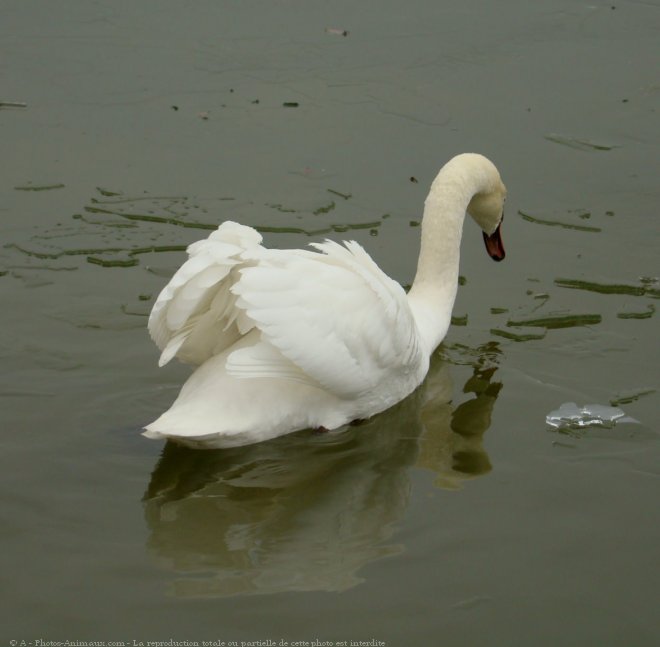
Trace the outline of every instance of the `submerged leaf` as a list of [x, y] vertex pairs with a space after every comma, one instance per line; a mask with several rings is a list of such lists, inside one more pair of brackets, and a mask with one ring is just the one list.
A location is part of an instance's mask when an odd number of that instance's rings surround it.
[[601, 228], [589, 226], [544, 219], [529, 215], [521, 210], [517, 212], [525, 221], [548, 226], [557, 226], [563, 228], [585, 232], [596, 233], [602, 232]]
[[610, 400], [610, 406], [618, 406], [621, 404], [628, 404], [634, 402], [639, 399], [639, 398], [656, 392], [656, 389], [644, 389], [637, 391], [619, 394], [617, 397]]
[[554, 133], [549, 133], [543, 137], [549, 141], [575, 149], [585, 151], [609, 151], [617, 146], [595, 142], [590, 140], [577, 138], [572, 136], [567, 136]]
[[121, 259], [104, 259], [92, 256], [87, 256], [87, 262], [105, 267], [130, 267], [135, 266], [139, 264], [139, 260], [137, 258]]
[[46, 185], [35, 185], [15, 186], [14, 189], [18, 191], [35, 191], [33, 192], [42, 191], [55, 190], [65, 188], [65, 184], [59, 183], [58, 184]]
[[560, 287], [578, 289], [606, 294], [623, 294], [641, 296], [647, 292], [646, 286], [636, 286], [624, 284], [604, 284], [576, 279], [557, 278], [554, 283]]
[[623, 312], [617, 313], [617, 318], [624, 319], [646, 319], [650, 318], [654, 315], [655, 311], [655, 306], [650, 303], [648, 309], [644, 312]]
[[336, 205], [334, 201], [333, 201], [328, 204], [328, 205], [320, 207], [314, 210], [313, 213], [315, 215], [325, 214], [335, 209]]
[[598, 314], [582, 314], [580, 315], [569, 315], [553, 316], [535, 319], [523, 320], [511, 320], [507, 321], [507, 326], [514, 327], [542, 327], [548, 329], [552, 329], [574, 327], [598, 324], [602, 321], [602, 316]]
[[543, 339], [545, 336], [545, 332], [542, 334], [519, 334], [504, 330], [496, 329], [494, 328], [490, 330], [491, 334], [518, 342], [520, 342]]

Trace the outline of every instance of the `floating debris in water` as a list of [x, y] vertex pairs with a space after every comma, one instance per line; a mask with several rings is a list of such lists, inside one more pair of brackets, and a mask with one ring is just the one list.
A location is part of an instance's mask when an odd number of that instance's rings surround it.
[[335, 209], [336, 205], [334, 201], [332, 201], [327, 205], [319, 207], [313, 211], [313, 214], [316, 215], [326, 214]]
[[630, 311], [626, 311], [617, 313], [617, 318], [624, 319], [646, 319], [650, 318], [654, 315], [655, 311], [655, 307], [653, 304], [649, 304], [647, 310], [642, 312]]
[[[71, 214], [68, 227], [58, 222], [49, 230], [32, 236], [28, 240], [0, 244], [0, 251], [11, 250], [28, 259], [27, 264], [24, 259], [15, 258], [11, 264], [5, 262], [0, 268], [0, 277], [8, 276], [32, 281], [31, 285], [42, 285], [32, 280], [30, 272], [74, 270], [95, 266], [109, 272], [118, 268], [133, 268], [143, 263], [143, 256], [170, 252], [179, 253], [185, 251], [187, 243], [177, 244], [181, 236], [167, 231], [168, 227], [216, 231], [219, 221], [210, 222], [198, 221], [192, 217], [210, 212], [200, 202], [184, 196], [162, 195], [127, 195], [111, 187], [96, 186], [93, 195], [81, 211]], [[308, 206], [300, 210], [276, 204], [268, 204], [271, 208], [294, 215], [297, 221], [315, 216], [314, 224], [310, 218], [306, 224], [285, 222], [262, 225], [251, 223], [260, 233], [293, 234], [314, 237], [363, 230], [365, 235], [376, 236], [388, 215], [368, 222], [351, 222], [351, 218], [334, 215], [352, 198], [351, 193], [327, 187], [327, 192], [320, 205]], [[41, 185], [26, 180], [16, 190], [37, 191], [60, 188], [65, 185]], [[154, 262], [152, 257], [145, 269], [160, 276], [171, 278], [171, 268], [151, 267]], [[60, 238], [71, 239], [70, 243], [64, 248], [57, 242]], [[215, 197], [214, 201], [234, 201], [234, 197]], [[71, 259], [79, 261], [75, 266], [59, 265]], [[133, 241], [150, 242], [144, 246], [133, 246]], [[139, 236], [126, 236], [127, 227]], [[14, 272], [25, 267], [28, 273]], [[332, 216], [336, 222], [326, 222]]]
[[572, 315], [551, 316], [537, 319], [519, 320], [511, 320], [507, 321], [507, 326], [512, 327], [541, 327], [551, 329], [574, 327], [599, 324], [602, 320], [601, 314], [576, 314]]
[[546, 140], [575, 149], [585, 151], [609, 151], [617, 146], [607, 144], [599, 143], [589, 140], [553, 133], [551, 133], [544, 136]]
[[351, 199], [352, 195], [353, 194], [345, 194], [330, 188], [327, 189], [327, 191], [332, 194], [342, 198], [345, 200]]
[[583, 429], [589, 427], [599, 427], [612, 428], [618, 423], [638, 423], [638, 421], [626, 415], [622, 409], [606, 405], [592, 404], [580, 406], [573, 402], [562, 403], [559, 409], [550, 412], [546, 417], [546, 423], [555, 429]]
[[112, 197], [121, 196], [122, 194], [123, 193], [113, 191], [100, 187], [96, 187], [97, 192], [103, 196], [106, 197]]
[[87, 256], [87, 262], [93, 264], [99, 265], [103, 267], [131, 267], [135, 266], [139, 264], [139, 260], [137, 258], [121, 259], [105, 259], [93, 256]]
[[56, 184], [48, 185], [38, 185], [40, 186], [30, 184], [22, 186], [15, 186], [13, 190], [22, 191], [33, 191], [35, 192], [40, 191], [44, 191], [55, 190], [65, 188], [65, 185], [61, 183]]
[[279, 203], [275, 203], [271, 204], [267, 203], [266, 206], [272, 209], [274, 209], [282, 213], [295, 213], [298, 211], [295, 209], [286, 207]]
[[132, 316], [147, 317], [149, 316], [149, 312], [139, 312], [130, 310], [128, 306], [126, 304], [122, 304], [120, 309], [123, 314]]
[[297, 102], [285, 102], [282, 104], [284, 108], [285, 107], [292, 108], [299, 107], [299, 103]]
[[[166, 217], [146, 214], [132, 213], [128, 213], [117, 210], [106, 209], [98, 207], [93, 207], [88, 205], [83, 208], [87, 213], [96, 214], [101, 214], [114, 215], [128, 220], [155, 223], [169, 224], [189, 228], [212, 230], [217, 229], [217, 225], [213, 223], [190, 222], [174, 217]], [[96, 201], [97, 205], [100, 202]], [[117, 202], [112, 203], [117, 205]]]
[[643, 296], [650, 290], [645, 285], [639, 286], [624, 284], [606, 284], [574, 279], [558, 278], [554, 280], [555, 285], [560, 287], [584, 290], [604, 294], [623, 294], [635, 296]]
[[328, 27], [324, 29], [326, 34], [332, 35], [346, 37], [349, 35], [349, 31], [344, 29], [340, 29]]
[[622, 404], [628, 404], [637, 401], [639, 398], [656, 392], [656, 389], [650, 388], [635, 391], [631, 391], [618, 394], [617, 397], [610, 400], [610, 405], [614, 407], [618, 406]]
[[[56, 259], [66, 256], [70, 256], [87, 255], [91, 258], [94, 254], [109, 254], [125, 252], [130, 256], [155, 252], [176, 252], [185, 251], [187, 245], [165, 245], [159, 246], [153, 245], [145, 247], [132, 248], [128, 247], [88, 248], [76, 249], [68, 249], [57, 252], [40, 252], [26, 249], [14, 243], [8, 243], [3, 247], [15, 249], [28, 256], [41, 259]], [[88, 259], [88, 262], [95, 263], [96, 261]], [[98, 258], [96, 264], [102, 264]]]
[[346, 224], [333, 224], [323, 228], [315, 229], [308, 229], [300, 227], [286, 226], [269, 226], [253, 225], [254, 228], [261, 233], [299, 234], [310, 236], [310, 237], [324, 235], [332, 232], [339, 233], [344, 233], [351, 230], [356, 230], [369, 229], [371, 233], [383, 224], [379, 221], [374, 222]]
[[526, 334], [521, 334], [515, 333], [505, 330], [495, 328], [490, 329], [490, 333], [497, 336], [517, 342], [522, 342], [526, 341], [539, 340], [544, 338], [547, 332], [543, 332], [542, 334], [534, 334], [530, 333]]
[[575, 224], [558, 221], [539, 218], [531, 215], [521, 210], [518, 210], [518, 215], [528, 222], [549, 226], [553, 226], [585, 232], [598, 233], [602, 231], [601, 228], [597, 227]]
[[0, 108], [27, 108], [27, 103], [23, 102], [9, 101], [0, 101]]

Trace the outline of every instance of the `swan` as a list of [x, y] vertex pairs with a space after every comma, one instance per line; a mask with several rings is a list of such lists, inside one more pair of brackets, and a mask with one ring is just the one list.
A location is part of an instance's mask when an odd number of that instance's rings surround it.
[[458, 285], [460, 244], [466, 211], [482, 229], [487, 251], [494, 260], [501, 261], [505, 254], [500, 233], [506, 189], [494, 164], [481, 154], [465, 153], [452, 158], [439, 171], [426, 198], [421, 226], [421, 245], [415, 279], [408, 293], [379, 267], [356, 241], [311, 243], [316, 251], [268, 249], [261, 245], [262, 237], [255, 229], [227, 220], [206, 238], [188, 246], [188, 258], [157, 297], [148, 320], [149, 334], [160, 350], [160, 367], [174, 358], [197, 366], [169, 410], [145, 427], [145, 437], [171, 440], [194, 447], [223, 448], [252, 444], [306, 428], [335, 429], [353, 421], [365, 419], [387, 409], [413, 392], [426, 377], [431, 354], [447, 334]]

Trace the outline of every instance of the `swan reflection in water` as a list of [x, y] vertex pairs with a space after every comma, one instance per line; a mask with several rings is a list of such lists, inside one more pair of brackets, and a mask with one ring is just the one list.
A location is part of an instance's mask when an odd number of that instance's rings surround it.
[[491, 360], [500, 351], [494, 343], [481, 348], [463, 391], [474, 396], [458, 406], [451, 406], [452, 388], [449, 363], [436, 358], [422, 387], [396, 407], [364, 423], [335, 432], [303, 431], [251, 446], [219, 450], [193, 450], [170, 443], [165, 446], [144, 498], [146, 520], [150, 531], [148, 549], [164, 567], [179, 573], [173, 584], [173, 595], [184, 597], [211, 597], [291, 591], [343, 591], [363, 581], [357, 574], [362, 567], [375, 560], [402, 552], [403, 546], [389, 542], [406, 509], [410, 488], [408, 469], [418, 467], [434, 471], [438, 487], [458, 489], [465, 480], [487, 473], [492, 468], [482, 443], [501, 384], [492, 380], [496, 369]]

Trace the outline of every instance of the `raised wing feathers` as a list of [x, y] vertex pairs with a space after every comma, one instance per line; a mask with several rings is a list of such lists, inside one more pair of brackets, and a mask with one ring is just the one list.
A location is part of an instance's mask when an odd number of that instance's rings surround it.
[[162, 352], [159, 365], [164, 365], [175, 356], [186, 362], [199, 364], [232, 343], [252, 325], [233, 307], [236, 299], [230, 290], [234, 268], [243, 262], [260, 247], [261, 237], [254, 229], [227, 221], [206, 239], [192, 244], [188, 248], [189, 259], [181, 266], [160, 294], [150, 314], [148, 326], [152, 338]]
[[350, 241], [343, 246], [330, 241], [312, 245], [319, 251], [299, 250], [268, 250], [260, 245], [261, 237], [254, 229], [226, 221], [208, 238], [188, 246], [189, 257], [158, 297], [149, 318], [149, 332], [161, 351], [160, 366], [176, 357], [186, 362], [198, 364], [229, 347], [256, 326], [259, 332], [258, 342], [234, 351], [229, 356], [225, 368], [230, 375], [239, 378], [280, 378], [312, 384], [346, 398], [357, 398], [373, 389], [383, 381], [409, 373], [419, 360], [417, 331], [403, 288], [382, 272], [360, 245]]
[[[398, 372], [407, 372], [418, 359], [417, 331], [403, 289], [383, 273], [361, 247], [355, 242], [346, 243], [346, 247], [328, 241], [314, 245], [321, 253], [305, 251], [265, 250], [258, 263], [241, 269], [240, 277], [231, 290], [239, 297], [235, 306], [244, 310], [260, 331], [263, 339], [272, 345], [315, 383], [342, 397], [353, 398], [359, 397]], [[233, 374], [255, 377], [272, 375], [278, 362], [272, 358], [262, 369], [248, 347], [230, 355], [228, 367]]]

